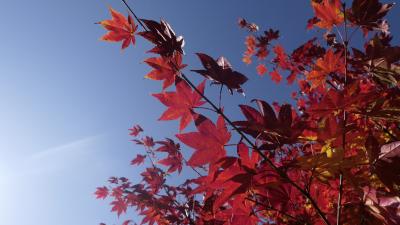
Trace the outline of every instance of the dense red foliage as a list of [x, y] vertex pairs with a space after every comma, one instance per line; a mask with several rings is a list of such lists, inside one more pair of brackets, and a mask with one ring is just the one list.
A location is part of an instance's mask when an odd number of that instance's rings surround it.
[[[308, 22], [307, 29], [321, 29], [326, 31], [325, 35], [308, 40], [290, 54], [278, 43], [279, 32], [271, 29], [261, 32], [256, 24], [239, 19], [239, 26], [251, 32], [245, 42], [246, 46], [243, 61], [250, 65], [255, 57], [259, 60], [257, 71], [261, 76], [269, 71], [273, 81], [279, 83], [284, 75], [289, 84], [298, 84], [298, 92], [291, 95], [297, 103], [297, 107], [286, 104], [270, 104], [260, 99], [253, 100], [252, 105], [239, 105], [244, 119], [232, 122], [224, 113], [220, 102], [219, 107], [208, 99], [204, 91], [205, 81], [196, 86], [183, 73], [183, 38], [176, 36], [170, 25], [164, 21], [140, 20], [143, 31], [138, 33], [156, 46], [149, 52], [159, 54], [144, 61], [153, 68], [146, 77], [153, 80], [163, 80], [162, 92], [152, 95], [167, 107], [160, 120], [180, 120], [179, 133], [175, 135], [177, 140], [169, 139], [154, 141], [150, 136], [136, 137], [144, 130], [138, 125], [129, 130], [137, 143], [144, 146], [145, 151], [132, 160], [131, 165], [141, 164], [148, 159], [147, 167], [141, 174], [143, 181], [134, 185], [126, 178], [111, 177], [108, 186], [99, 187], [95, 193], [97, 198], [111, 198], [112, 210], [119, 215], [126, 212], [128, 207], [134, 207], [142, 217], [142, 224], [220, 224], [245, 225], [268, 224], [400, 224], [400, 47], [391, 45], [391, 36], [388, 29], [388, 23], [384, 18], [394, 4], [383, 4], [376, 0], [354, 0], [350, 8], [338, 0], [314, 0], [311, 5], [315, 14]], [[249, 78], [237, 71], [223, 56], [216, 60], [203, 53], [197, 53], [204, 69], [193, 70], [215, 84], [226, 87], [231, 91], [243, 92], [241, 86]], [[112, 19], [100, 22], [109, 32], [102, 39], [114, 41], [123, 41], [123, 48], [134, 42], [135, 25], [130, 14], [127, 18], [111, 9]], [[348, 33], [362, 31], [365, 39], [364, 49], [357, 49]], [[215, 122], [202, 114], [203, 105], [211, 108], [218, 116]], [[183, 156], [178, 140], [194, 151], [187, 161]], [[182, 176], [182, 184], [166, 182], [172, 176]], [[195, 131], [180, 133], [194, 120]], [[181, 174], [182, 169], [192, 170], [192, 173]], [[126, 220], [123, 225], [133, 224], [132, 220]], [[235, 152], [227, 146], [235, 146]]]

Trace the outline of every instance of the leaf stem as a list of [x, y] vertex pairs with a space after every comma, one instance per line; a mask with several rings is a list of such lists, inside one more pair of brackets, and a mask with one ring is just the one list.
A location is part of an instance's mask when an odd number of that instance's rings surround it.
[[198, 109], [203, 109], [208, 110], [213, 112], [217, 112], [215, 110], [207, 107], [195, 106], [197, 107], [192, 107]]

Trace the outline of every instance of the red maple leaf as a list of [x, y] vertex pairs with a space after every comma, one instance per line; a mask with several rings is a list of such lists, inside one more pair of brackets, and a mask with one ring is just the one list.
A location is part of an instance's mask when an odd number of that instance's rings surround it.
[[158, 163], [169, 167], [167, 173], [172, 173], [177, 170], [180, 173], [182, 169], [182, 163], [183, 157], [180, 151], [180, 145], [179, 143], [175, 143], [172, 139], [167, 138], [166, 141], [158, 141], [157, 143], [161, 145], [160, 147], [155, 150], [159, 152], [164, 152], [168, 153], [168, 154], [167, 158], [160, 160]]
[[118, 217], [119, 216], [123, 213], [125, 213], [127, 209], [127, 205], [125, 201], [121, 198], [117, 198], [117, 199], [111, 202], [110, 204], [113, 206], [111, 211], [113, 212], [117, 212]]
[[103, 186], [104, 187], [98, 187], [95, 193], [93, 194], [95, 194], [97, 199], [101, 199], [99, 198], [105, 199], [108, 195], [109, 191], [107, 187]]
[[145, 60], [145, 64], [146, 63], [154, 69], [144, 77], [154, 80], [163, 80], [163, 84], [162, 88], [163, 90], [172, 85], [175, 80], [176, 76], [178, 75], [180, 70], [187, 66], [186, 65], [182, 63], [182, 56], [180, 53], [176, 53], [171, 57], [162, 57], [164, 56], [159, 57], [149, 58]]
[[326, 29], [331, 30], [334, 25], [338, 25], [342, 23], [344, 21], [344, 17], [342, 12], [341, 11], [341, 4], [340, 0], [323, 0], [319, 3], [312, 1], [312, 5], [316, 17], [319, 21], [314, 24], [317, 26]]
[[277, 84], [280, 83], [281, 79], [282, 81], [282, 76], [276, 71], [278, 70], [273, 70], [273, 71], [269, 73], [271, 77], [272, 81], [276, 82]]
[[[201, 97], [194, 89], [193, 91], [187, 83], [178, 77], [176, 80], [176, 92], [165, 92], [154, 94], [152, 95], [161, 101], [168, 108], [161, 116], [158, 120], [173, 120], [181, 118], [180, 122], [179, 131], [183, 130], [190, 122], [192, 118], [191, 112], [193, 108], [203, 105], [205, 103], [201, 101]], [[204, 92], [205, 84], [205, 80], [196, 88], [202, 93]]]
[[147, 183], [149, 185], [152, 190], [152, 192], [153, 194], [158, 192], [161, 187], [164, 183], [165, 182], [164, 171], [161, 170], [161, 169], [154, 167], [152, 168], [146, 168], [146, 171], [145, 171], [140, 174], [143, 178], [143, 181]]
[[329, 49], [323, 57], [317, 60], [313, 69], [310, 73], [306, 75], [307, 79], [311, 82], [311, 88], [316, 88], [321, 85], [325, 83], [326, 79], [327, 76], [331, 73], [344, 73], [344, 64], [343, 59], [340, 52], [335, 54], [332, 49]]
[[122, 45], [122, 49], [126, 48], [131, 44], [129, 43], [135, 44], [135, 37], [134, 35], [137, 29], [137, 24], [136, 26], [130, 14], [127, 19], [120, 13], [109, 7], [112, 18], [111, 20], [104, 20], [99, 22], [105, 29], [110, 31], [100, 38], [101, 40], [115, 42], [123, 41]]
[[149, 148], [153, 147], [155, 145], [154, 140], [153, 138], [149, 136], [146, 136], [140, 140], [138, 139], [131, 140], [134, 141], [136, 144], [141, 145], [142, 145]]
[[256, 69], [258, 74], [261, 76], [263, 75], [268, 71], [265, 65], [263, 64], [259, 64]]
[[169, 166], [168, 170], [167, 171], [168, 173], [172, 173], [177, 170], [178, 170], [179, 174], [180, 173], [182, 169], [182, 161], [183, 157], [182, 157], [181, 153], [180, 153], [175, 154], [177, 155], [169, 156], [166, 158], [158, 161], [158, 163], [163, 165], [165, 166]]
[[139, 126], [141, 125], [134, 125], [133, 127], [128, 130], [130, 131], [129, 135], [132, 136], [136, 137], [139, 133], [143, 131], [143, 129]]
[[251, 170], [255, 172], [255, 168], [260, 159], [260, 155], [255, 151], [254, 150], [250, 152], [249, 149], [244, 143], [240, 142], [237, 146], [237, 153], [239, 157], [239, 162], [241, 166], [246, 168], [247, 171], [251, 171]]
[[177, 134], [176, 137], [185, 144], [195, 149], [195, 153], [191, 157], [188, 162], [188, 165], [193, 166], [201, 166], [210, 163], [215, 162], [226, 155], [226, 151], [224, 147], [226, 143], [230, 140], [231, 134], [227, 129], [223, 118], [219, 116], [216, 124], [204, 116], [200, 114], [193, 114], [194, 121], [198, 132], [191, 132], [183, 134]]
[[256, 52], [256, 47], [257, 41], [255, 36], [251, 35], [250, 35], [246, 37], [245, 43], [246, 47], [246, 51], [244, 53], [244, 57], [243, 55], [242, 61], [247, 64], [251, 64], [252, 61], [251, 58]]
[[131, 161], [131, 165], [139, 165], [143, 163], [145, 158], [147, 157], [144, 155], [139, 154], [135, 157], [137, 158], [135, 158]]
[[274, 46], [273, 50], [276, 55], [275, 59], [272, 61], [275, 62], [279, 65], [278, 66], [285, 70], [288, 69], [290, 69], [290, 65], [289, 63], [287, 54], [286, 54], [284, 49], [281, 45], [277, 45], [275, 46]]

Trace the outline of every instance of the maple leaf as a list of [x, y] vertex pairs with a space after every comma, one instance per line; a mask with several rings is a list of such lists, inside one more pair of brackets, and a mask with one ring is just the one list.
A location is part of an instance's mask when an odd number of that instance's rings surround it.
[[147, 157], [144, 155], [139, 154], [135, 157], [137, 158], [135, 158], [131, 161], [131, 165], [139, 165], [143, 163], [145, 158]]
[[259, 64], [256, 69], [258, 74], [261, 76], [265, 74], [267, 71], [267, 69], [265, 65], [263, 64]]
[[278, 145], [282, 145], [286, 143], [293, 143], [302, 132], [304, 128], [304, 124], [300, 121], [292, 124], [293, 120], [292, 110], [290, 105], [286, 104], [281, 106], [277, 117], [271, 106], [267, 102], [256, 99], [252, 101], [256, 101], [259, 111], [258, 111], [252, 107], [245, 105], [239, 105], [242, 112], [247, 120], [245, 121], [237, 121], [233, 122], [239, 129], [257, 139], [266, 142], [259, 148], [263, 150], [268, 150], [275, 149]]
[[363, 187], [363, 199], [364, 203], [363, 207], [365, 207], [365, 214], [368, 214], [369, 220], [372, 220], [371, 225], [373, 221], [376, 224], [386, 224], [391, 225], [400, 224], [400, 213], [399, 209], [400, 205], [400, 199], [398, 196], [394, 196], [389, 194], [382, 195], [382, 191], [377, 190], [371, 187]]
[[105, 199], [108, 195], [109, 191], [107, 187], [103, 186], [104, 187], [98, 187], [95, 193], [94, 194], [96, 195], [96, 199], [101, 199], [99, 198]]
[[158, 162], [158, 163], [169, 167], [167, 173], [172, 173], [177, 170], [180, 173], [182, 169], [182, 163], [183, 157], [180, 151], [180, 147], [179, 143], [175, 143], [172, 139], [167, 138], [166, 141], [162, 141], [156, 142], [161, 145], [160, 147], [155, 150], [159, 152], [164, 152], [168, 153], [168, 157], [159, 161]]
[[125, 201], [121, 198], [117, 198], [117, 199], [111, 202], [110, 204], [113, 206], [111, 211], [113, 212], [117, 212], [118, 217], [123, 213], [125, 213], [127, 209], [127, 205]]
[[163, 88], [163, 90], [170, 86], [174, 83], [176, 76], [178, 76], [180, 72], [180, 70], [187, 66], [186, 64], [182, 64], [182, 54], [178, 53], [176, 53], [171, 57], [162, 57], [164, 56], [159, 57], [149, 58], [144, 61], [146, 63], [154, 69], [144, 77], [153, 80], [163, 80], [162, 90]]
[[341, 4], [340, 0], [323, 0], [319, 3], [312, 1], [312, 5], [316, 18], [319, 20], [315, 25], [321, 28], [331, 30], [334, 25], [338, 25], [342, 23], [344, 20], [344, 16], [340, 9], [341, 8]]
[[238, 72], [233, 70], [231, 65], [226, 58], [220, 57], [216, 60], [209, 56], [203, 53], [196, 53], [200, 60], [205, 70], [191, 70], [198, 73], [217, 84], [226, 85], [232, 95], [233, 89], [240, 93], [243, 93], [241, 86], [248, 80], [246, 76]]
[[140, 145], [144, 145], [146, 147], [153, 147], [155, 144], [153, 138], [148, 136], [146, 136], [140, 140], [139, 139], [135, 139], [133, 140], [136, 144]]
[[248, 171], [252, 171], [250, 172], [254, 173], [256, 172], [255, 170], [256, 166], [260, 159], [260, 155], [255, 151], [254, 150], [250, 153], [249, 149], [244, 143], [240, 142], [237, 146], [237, 153], [239, 157], [239, 162], [240, 166], [244, 167]]
[[99, 23], [108, 31], [105, 35], [101, 37], [101, 40], [113, 42], [117, 42], [122, 41], [122, 49], [127, 48], [131, 43], [135, 45], [135, 33], [137, 29], [137, 24], [136, 26], [130, 14], [127, 19], [120, 13], [110, 7], [109, 9], [111, 14], [112, 18], [111, 20], [104, 20]]
[[277, 84], [280, 83], [280, 82], [282, 78], [282, 76], [276, 71], [278, 70], [273, 70], [273, 71], [269, 73], [271, 77], [272, 81], [276, 82]]
[[160, 160], [157, 163], [161, 164], [165, 166], [169, 166], [168, 170], [167, 171], [168, 173], [172, 173], [177, 170], [178, 170], [179, 174], [182, 170], [182, 162], [183, 158], [181, 154], [182, 153], [177, 153], [176, 155], [167, 157], [167, 158]]
[[345, 69], [343, 60], [340, 52], [335, 54], [332, 49], [329, 49], [323, 57], [318, 59], [315, 64], [313, 70], [306, 75], [307, 81], [308, 79], [311, 83], [311, 88], [313, 89], [318, 87], [324, 84], [326, 80], [326, 77], [331, 73], [339, 73], [343, 74]]
[[166, 140], [164, 141], [159, 141], [156, 143], [161, 145], [160, 147], [156, 149], [156, 151], [161, 152], [165, 152], [169, 154], [174, 154], [180, 150], [180, 145], [179, 143], [175, 143], [172, 139], [166, 138]]
[[380, 3], [379, 0], [353, 0], [351, 10], [348, 11], [348, 16], [350, 21], [356, 25], [361, 26], [364, 30], [364, 34], [366, 34], [370, 31], [374, 29], [382, 30], [381, 23], [383, 18], [394, 5], [394, 3], [384, 4]]
[[121, 198], [123, 194], [123, 188], [122, 186], [118, 186], [114, 188], [113, 187], [111, 194], [109, 195], [115, 198]]
[[379, 157], [374, 164], [374, 168], [376, 173], [383, 183], [389, 188], [393, 191], [400, 193], [400, 141], [390, 143], [382, 146], [380, 149]]
[[245, 40], [246, 50], [244, 53], [242, 60], [243, 62], [247, 64], [251, 64], [252, 60], [251, 57], [255, 54], [256, 50], [256, 40], [255, 36], [251, 35], [248, 35]]
[[146, 31], [137, 33], [157, 46], [149, 51], [150, 52], [158, 54], [168, 57], [173, 55], [175, 51], [180, 52], [178, 53], [184, 54], [183, 48], [184, 42], [182, 35], [177, 37], [171, 27], [166, 21], [162, 20], [161, 19], [160, 23], [152, 20], [148, 20], [142, 19], [141, 20], [146, 26], [150, 30]]
[[240, 28], [247, 28], [249, 32], [255, 32], [259, 30], [259, 29], [258, 25], [254, 23], [250, 23], [248, 22], [243, 18], [239, 18], [238, 20], [238, 24]]
[[278, 64], [282, 69], [290, 69], [290, 64], [288, 60], [288, 57], [284, 50], [284, 49], [281, 45], [278, 45], [274, 46], [273, 50], [276, 55], [276, 58], [272, 61]]
[[276, 30], [271, 29], [264, 31], [264, 35], [263, 37], [268, 41], [266, 42], [271, 42], [273, 40], [277, 40], [279, 37], [279, 30]]
[[[205, 102], [201, 101], [201, 97], [196, 91], [191, 89], [189, 85], [183, 80], [177, 77], [176, 82], [176, 92], [165, 92], [154, 94], [152, 95], [169, 108], [160, 116], [159, 120], [174, 120], [180, 118], [180, 123], [179, 130], [181, 131], [189, 124], [192, 119], [191, 111], [195, 107], [202, 106]], [[202, 93], [204, 93], [205, 81], [204, 81], [196, 88]]]
[[[367, 94], [360, 93], [356, 93], [353, 95], [348, 96], [346, 88], [344, 93], [331, 88], [330, 90], [326, 92], [322, 98], [317, 104], [313, 102], [313, 103], [307, 110], [310, 115], [321, 118], [326, 116], [332, 113], [336, 113], [339, 111], [344, 109], [348, 111], [350, 110], [354, 110], [359, 107], [360, 107], [360, 103], [366, 104], [370, 101], [372, 97], [376, 95], [376, 92], [365, 93]], [[372, 115], [372, 113], [366, 113]]]
[[112, 184], [118, 184], [118, 178], [116, 177], [110, 177], [108, 181]]
[[226, 155], [226, 151], [224, 147], [226, 143], [230, 140], [231, 135], [229, 131], [227, 130], [224, 119], [220, 116], [219, 116], [216, 124], [215, 124], [203, 115], [199, 114], [193, 114], [194, 121], [198, 132], [192, 132], [181, 134], [177, 134], [176, 137], [185, 144], [196, 150], [188, 161], [188, 165], [193, 166], [201, 166], [210, 163], [215, 162]]
[[164, 183], [165, 182], [164, 173], [161, 169], [154, 167], [152, 168], [146, 168], [146, 171], [142, 172], [141, 175], [142, 176], [144, 181], [151, 187], [152, 191], [153, 194], [158, 192], [161, 187]]
[[143, 131], [143, 130], [140, 125], [134, 125], [133, 127], [128, 130], [130, 131], [129, 135], [132, 136], [136, 137], [139, 133]]

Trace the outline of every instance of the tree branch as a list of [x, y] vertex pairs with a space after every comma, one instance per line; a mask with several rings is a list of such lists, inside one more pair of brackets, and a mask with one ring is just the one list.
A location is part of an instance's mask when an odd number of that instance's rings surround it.
[[[294, 187], [307, 199], [308, 199], [313, 207], [317, 212], [317, 213], [326, 225], [330, 225], [330, 223], [326, 217], [323, 211], [320, 209], [315, 201], [309, 193], [303, 189], [292, 180], [288, 176], [288, 175], [279, 168], [260, 150], [258, 148], [238, 127], [234, 125], [232, 121], [223, 113], [221, 109], [217, 107], [214, 103], [199, 90], [197, 88], [185, 75], [184, 73], [180, 72], [180, 77], [188, 83], [218, 114], [223, 117], [226, 122], [250, 145], [252, 149], [254, 149], [272, 169], [284, 180], [285, 180]], [[139, 20], [137, 16], [129, 6], [125, 0], [121, 0], [127, 7], [128, 9], [138, 21], [141, 26], [147, 31], [148, 30], [144, 24]], [[176, 68], [177, 72], [179, 70]]]
[[[346, 16], [346, 3], [343, 3], [342, 8], [343, 6], [344, 20], [344, 29], [345, 35], [344, 40], [342, 39], [343, 44], [344, 48], [344, 65], [345, 63], [344, 79], [343, 92], [345, 91], [345, 87], [347, 82], [347, 65], [348, 45], [348, 40]], [[343, 187], [343, 173], [344, 172], [340, 171], [339, 180], [339, 191], [337, 203], [337, 212], [336, 225], [340, 225], [341, 215], [341, 206]], [[345, 154], [346, 142], [346, 120], [347, 120], [345, 108], [343, 106], [343, 113], [342, 134], [342, 140], [343, 158]]]
[[297, 222], [301, 222], [300, 220], [293, 216], [283, 211], [277, 209], [273, 207], [267, 205], [263, 203], [259, 202], [256, 200], [249, 198], [245, 198], [245, 199], [255, 203], [257, 205], [263, 206], [266, 209], [262, 209], [265, 210], [269, 211], [267, 210], [275, 211], [293, 220]]

